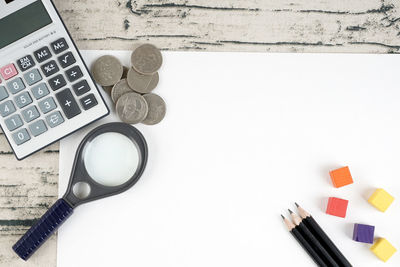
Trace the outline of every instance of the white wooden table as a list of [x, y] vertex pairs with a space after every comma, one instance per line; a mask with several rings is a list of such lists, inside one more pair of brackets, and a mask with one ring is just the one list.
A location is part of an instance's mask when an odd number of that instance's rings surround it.
[[[90, 0], [54, 0], [56, 5], [70, 30], [80, 49], [131, 49], [136, 42], [150, 42], [165, 50], [232, 51], [299, 52], [400, 53], [400, 0], [318, 0], [314, 1], [304, 0], [235, 0], [206, 1], [202, 0], [149, 1], [141, 0], [110, 0], [106, 1]], [[56, 237], [52, 237], [41, 250], [26, 263], [16, 257], [11, 249], [12, 244], [29, 228], [33, 221], [40, 217], [57, 198], [58, 164], [58, 143], [23, 161], [19, 162], [15, 159], [4, 137], [0, 138], [0, 266], [39, 266], [43, 267], [56, 265]]]

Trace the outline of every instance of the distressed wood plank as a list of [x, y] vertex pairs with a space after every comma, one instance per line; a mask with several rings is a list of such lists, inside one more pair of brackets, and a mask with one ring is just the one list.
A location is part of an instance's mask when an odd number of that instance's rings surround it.
[[146, 1], [142, 0], [132, 1], [117, 0], [100, 2], [96, 0], [79, 1], [79, 4], [71, 5], [71, 1], [54, 0], [78, 44], [81, 49], [130, 49], [133, 42], [149, 41], [166, 50], [248, 51], [293, 52], [346, 52], [379, 53], [398, 53], [400, 49], [400, 4], [398, 0], [362, 0], [348, 1], [342, 0], [318, 1], [298, 0], [290, 1], [286, 0], [280, 1], [243, 0], [237, 1], [228, 0], [214, 1], [199, 0], [181, 1]]

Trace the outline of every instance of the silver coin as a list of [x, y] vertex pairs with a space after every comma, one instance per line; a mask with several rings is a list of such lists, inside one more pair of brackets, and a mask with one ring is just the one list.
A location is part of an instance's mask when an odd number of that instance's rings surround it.
[[166, 104], [164, 100], [159, 96], [155, 94], [145, 94], [143, 96], [146, 101], [148, 105], [148, 113], [146, 117], [142, 122], [144, 124], [149, 125], [153, 125], [157, 124], [163, 120], [166, 114]]
[[133, 92], [131, 88], [129, 86], [126, 79], [123, 79], [114, 85], [111, 91], [111, 97], [113, 102], [116, 103], [121, 96], [127, 93], [129, 93]]
[[111, 95], [111, 91], [113, 87], [114, 86], [102, 86], [103, 90], [109, 95]]
[[123, 67], [119, 60], [113, 56], [107, 55], [101, 57], [97, 59], [93, 65], [91, 70], [93, 77], [97, 83], [103, 86], [110, 86], [114, 85], [121, 79], [123, 72]]
[[136, 124], [142, 122], [146, 118], [148, 111], [148, 106], [146, 101], [142, 95], [132, 92], [122, 95], [118, 100], [116, 106], [116, 110], [119, 117], [123, 122], [130, 124]]
[[153, 45], [149, 44], [143, 44], [135, 49], [132, 54], [131, 59], [132, 65], [134, 69], [138, 72], [142, 74], [153, 74], [157, 72], [160, 68], [162, 64], [163, 60], [161, 53], [159, 49]]
[[138, 73], [135, 69], [131, 68], [128, 72], [127, 81], [129, 86], [135, 91], [142, 94], [150, 93], [158, 84], [159, 80], [159, 76], [158, 73], [157, 73], [150, 75], [145, 75]]

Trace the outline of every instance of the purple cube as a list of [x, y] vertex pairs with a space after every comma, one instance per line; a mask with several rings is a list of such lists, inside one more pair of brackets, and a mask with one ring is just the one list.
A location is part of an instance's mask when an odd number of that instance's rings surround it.
[[373, 244], [374, 238], [374, 234], [375, 226], [372, 226], [363, 224], [359, 224], [355, 223], [354, 226], [353, 239], [354, 241], [366, 243]]

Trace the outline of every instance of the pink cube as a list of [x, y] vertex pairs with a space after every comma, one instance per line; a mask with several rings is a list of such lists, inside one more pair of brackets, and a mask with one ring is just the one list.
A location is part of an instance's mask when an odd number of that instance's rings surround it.
[[328, 201], [327, 210], [326, 208], [326, 213], [335, 216], [345, 218], [347, 210], [348, 204], [348, 200], [332, 197], [330, 197]]

